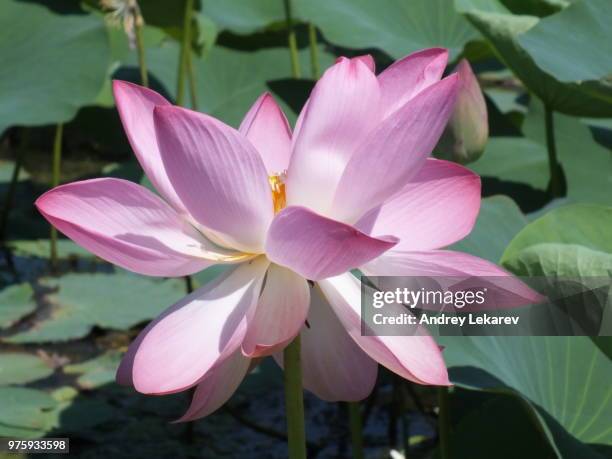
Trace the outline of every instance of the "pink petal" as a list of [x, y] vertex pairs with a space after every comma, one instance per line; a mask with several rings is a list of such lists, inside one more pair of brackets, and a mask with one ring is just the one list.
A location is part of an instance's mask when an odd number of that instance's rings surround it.
[[124, 359], [128, 359], [117, 377], [123, 381], [130, 380], [126, 375], [131, 365], [133, 384], [137, 391], [147, 394], [162, 394], [182, 391], [200, 382], [211, 369], [215, 368], [239, 348], [246, 332], [246, 315], [256, 305], [265, 273], [269, 263], [263, 256], [237, 266], [212, 282], [202, 287], [171, 307], [143, 330]]
[[332, 216], [342, 221], [355, 221], [367, 211], [380, 204], [404, 187], [418, 172], [436, 144], [452, 112], [457, 90], [458, 75], [454, 74], [426, 88], [392, 115], [386, 118], [368, 137], [356, 153], [351, 157], [341, 178], [334, 198]]
[[266, 255], [271, 261], [289, 268], [308, 279], [315, 280], [339, 274], [356, 267], [378, 256], [395, 245], [395, 238], [373, 238], [348, 225], [320, 216], [306, 208], [293, 206], [284, 209], [276, 215], [270, 227], [266, 242]]
[[228, 262], [240, 253], [226, 251], [213, 255], [207, 251], [207, 246], [212, 245], [163, 200], [145, 188], [129, 181], [110, 178], [100, 178], [62, 185], [47, 192], [37, 199], [36, 206], [46, 219], [60, 231], [80, 245], [103, 259], [129, 270], [146, 275], [172, 277], [187, 275], [201, 270], [215, 262], [223, 261], [224, 256]]
[[239, 132], [209, 116], [177, 107], [157, 107], [154, 111], [154, 120], [161, 154], [169, 177], [179, 196], [193, 217], [210, 231], [211, 236], [221, 245], [252, 253], [261, 253], [267, 228], [273, 216], [273, 208], [271, 190], [263, 161], [253, 146]]
[[519, 279], [491, 262], [465, 253], [443, 250], [421, 251], [405, 251], [393, 249], [361, 267], [364, 274], [372, 276], [414, 276], [423, 277], [430, 276], [443, 285], [448, 284], [461, 285], [464, 290], [470, 288], [487, 288], [486, 302], [478, 308], [483, 310], [492, 309], [518, 307], [530, 304], [537, 304], [542, 302], [546, 299]]
[[400, 239], [395, 250], [426, 250], [435, 249], [452, 244], [470, 233], [474, 225], [480, 208], [481, 192], [480, 178], [468, 169], [451, 162], [429, 158], [416, 176], [398, 193], [381, 205], [366, 213], [354, 226], [360, 230], [373, 236], [392, 234]]
[[264, 93], [257, 100], [246, 115], [241, 124], [239, 130], [252, 144], [258, 151], [265, 165], [268, 175], [274, 175], [284, 171], [288, 168], [291, 151], [291, 130], [284, 114], [272, 96], [268, 93]]
[[166, 106], [171, 105], [166, 99], [156, 92], [147, 88], [125, 81], [113, 80], [113, 93], [123, 126], [133, 150], [147, 176], [155, 188], [174, 209], [180, 213], [186, 213], [185, 208], [169, 180], [160, 153], [157, 142], [153, 119], [153, 111], [156, 106]]
[[328, 212], [335, 189], [346, 164], [351, 156], [378, 122], [379, 87], [375, 75], [360, 59], [341, 59], [338, 63], [329, 68], [316, 85], [297, 122], [293, 138], [293, 150], [287, 176], [287, 204], [292, 205], [303, 205], [323, 214]]
[[354, 340], [370, 357], [390, 370], [404, 378], [420, 384], [443, 385], [449, 385], [448, 375], [440, 349], [432, 337], [424, 334], [417, 336], [363, 336], [361, 328], [361, 290], [360, 281], [350, 274], [345, 274], [318, 282], [321, 289], [345, 328]]
[[[378, 366], [369, 356], [362, 351], [348, 334], [324, 297], [319, 287], [315, 286], [311, 291], [311, 305], [308, 317], [308, 325], [303, 328], [301, 334], [301, 352], [304, 387], [322, 400], [331, 401], [357, 401], [366, 398], [371, 392], [376, 382]], [[283, 367], [283, 357], [280, 353], [275, 355], [275, 359], [279, 365]]]
[[176, 422], [184, 422], [191, 421], [205, 417], [214, 412], [227, 402], [237, 389], [248, 372], [251, 360], [243, 356], [240, 350], [236, 352], [210, 371], [202, 381], [197, 386], [191, 404], [186, 413]]
[[381, 92], [381, 104], [385, 117], [390, 115], [427, 87], [439, 81], [447, 64], [448, 58], [448, 50], [441, 48], [430, 48], [415, 52], [395, 62], [378, 76]]
[[266, 281], [253, 318], [249, 320], [247, 333], [242, 345], [243, 354], [250, 357], [260, 357], [272, 354], [284, 346], [298, 334], [306, 319], [310, 296], [309, 288], [305, 279], [285, 268], [272, 264], [268, 270]]
[[352, 60], [358, 60], [360, 61], [369, 68], [371, 72], [375, 73], [375, 62], [372, 56], [368, 54], [366, 55], [362, 55], [351, 58], [342, 57], [338, 57], [335, 62], [336, 63], [342, 62], [347, 59]]

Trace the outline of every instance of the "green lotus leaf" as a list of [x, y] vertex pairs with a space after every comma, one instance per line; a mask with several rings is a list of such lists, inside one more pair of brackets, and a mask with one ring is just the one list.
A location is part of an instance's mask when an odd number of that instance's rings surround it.
[[67, 274], [62, 277], [41, 279], [41, 284], [55, 290], [46, 295], [44, 300], [49, 306], [49, 310], [41, 312], [39, 316], [34, 317], [30, 328], [2, 339], [7, 342], [16, 343], [47, 342], [65, 341], [86, 336], [94, 326], [117, 330], [125, 330], [155, 317], [163, 310], [170, 306], [184, 295], [184, 282], [180, 279], [161, 280], [139, 276], [123, 271], [108, 274]]
[[70, 121], [81, 106], [92, 103], [102, 88], [110, 61], [110, 49], [105, 26], [101, 16], [83, 11], [60, 14], [40, 3], [6, 0], [0, 3], [0, 54], [2, 61], [0, 72], [0, 133], [10, 126], [17, 125], [33, 126]]

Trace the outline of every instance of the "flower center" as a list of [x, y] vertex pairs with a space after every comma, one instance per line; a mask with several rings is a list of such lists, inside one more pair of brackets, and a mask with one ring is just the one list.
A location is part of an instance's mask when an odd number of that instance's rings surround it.
[[283, 172], [279, 174], [271, 175], [268, 177], [269, 183], [271, 187], [274, 210], [275, 213], [277, 213], [284, 208], [286, 204], [285, 186], [284, 179], [287, 173]]

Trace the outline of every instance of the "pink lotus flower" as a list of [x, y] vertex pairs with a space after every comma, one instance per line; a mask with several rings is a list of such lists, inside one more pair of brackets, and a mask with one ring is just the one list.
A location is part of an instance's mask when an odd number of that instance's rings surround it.
[[[317, 83], [292, 132], [283, 113], [268, 93], [259, 97], [237, 130], [211, 117], [174, 106], [152, 90], [115, 80], [114, 93], [121, 118], [136, 156], [161, 197], [136, 184], [106, 177], [59, 186], [38, 198], [37, 207], [51, 223], [70, 238], [102, 258], [137, 273], [156, 276], [184, 276], [218, 263], [234, 265], [225, 274], [181, 300], [148, 325], [131, 345], [119, 369], [117, 379], [145, 394], [169, 394], [197, 386], [192, 403], [183, 421], [205, 416], [221, 406], [234, 392], [256, 358], [277, 354], [300, 332], [304, 386], [324, 400], [361, 400], [374, 388], [379, 363], [407, 379], [422, 384], [449, 385], [441, 350], [430, 336], [362, 336], [360, 328], [360, 282], [349, 271], [355, 267], [373, 275], [509, 275], [490, 262], [461, 253], [437, 250], [466, 236], [473, 227], [480, 205], [480, 180], [475, 174], [457, 164], [428, 158], [452, 112], [458, 85], [457, 74], [441, 79], [447, 60], [446, 50], [429, 48], [398, 61], [376, 77], [372, 57], [340, 58]], [[527, 298], [534, 293], [520, 283], [517, 287]]]

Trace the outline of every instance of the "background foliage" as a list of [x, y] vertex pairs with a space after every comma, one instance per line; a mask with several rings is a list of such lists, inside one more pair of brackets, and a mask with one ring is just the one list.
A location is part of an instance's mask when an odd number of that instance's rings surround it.
[[[114, 372], [127, 345], [143, 324], [185, 293], [181, 280], [152, 280], [114, 269], [63, 238], [57, 242], [58, 263], [49, 267], [49, 228], [31, 204], [53, 182], [52, 153], [58, 125], [63, 125], [61, 182], [97, 176], [116, 176], [146, 183], [122, 132], [110, 90], [112, 77], [140, 82], [138, 56], [121, 26], [111, 23], [95, 0], [3, 0], [0, 4], [0, 347], [0, 437], [70, 436], [78, 457], [284, 457], [282, 397], [277, 369], [269, 361], [252, 373], [225, 409], [192, 427], [166, 423], [180, 414], [188, 401], [181, 397], [143, 398], [113, 384]], [[612, 275], [612, 4], [607, 0], [297, 0], [291, 2], [298, 46], [301, 78], [293, 78], [287, 44], [287, 23], [283, 0], [203, 0], [196, 2], [191, 36], [187, 40], [193, 75], [183, 103], [236, 126], [261, 91], [272, 91], [293, 123], [318, 74], [339, 55], [374, 54], [379, 70], [414, 50], [432, 46], [448, 47], [452, 64], [465, 57], [475, 69], [487, 102], [491, 136], [482, 157], [468, 166], [482, 176], [484, 200], [475, 230], [454, 248], [498, 262], [514, 273], [584, 277]], [[609, 338], [532, 337], [444, 338], [445, 355], [455, 387], [451, 394], [452, 457], [479, 458], [552, 457], [601, 459], [612, 456], [612, 344]], [[384, 373], [373, 396], [363, 404], [367, 453], [373, 457], [386, 457], [390, 448], [405, 452], [407, 457], [436, 457], [436, 404], [432, 390], [402, 383]], [[142, 0], [144, 54], [151, 86], [175, 101], [177, 97], [179, 58], [187, 1]], [[309, 446], [313, 456], [348, 456], [345, 407], [322, 403], [309, 397], [307, 401]], [[560, 188], [551, 187], [551, 126], [556, 149]], [[205, 283], [219, 272], [213, 268], [196, 276], [195, 283]], [[309, 28], [314, 27], [318, 66], [313, 64]]]

